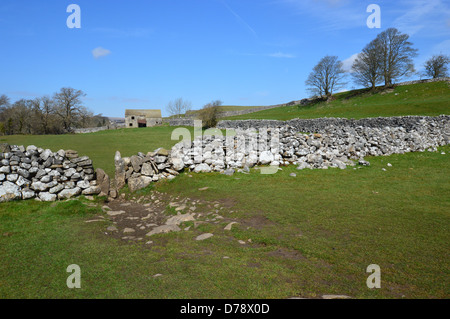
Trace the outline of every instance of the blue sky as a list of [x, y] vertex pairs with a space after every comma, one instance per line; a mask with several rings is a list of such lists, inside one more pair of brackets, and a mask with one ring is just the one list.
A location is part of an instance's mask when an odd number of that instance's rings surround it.
[[[166, 116], [165, 107], [169, 101], [181, 97], [192, 102], [193, 108], [199, 108], [211, 100], [220, 99], [227, 105], [244, 105], [253, 106], [277, 104], [308, 97], [304, 83], [313, 66], [325, 55], [337, 55], [348, 67], [357, 53], [380, 32], [390, 27], [396, 27], [401, 31], [409, 34], [420, 55], [415, 59], [416, 69], [420, 70], [424, 61], [434, 53], [450, 54], [450, 0], [407, 0], [387, 1], [365, 0], [130, 0], [0, 0], [0, 94], [6, 94], [13, 100], [52, 94], [63, 87], [72, 87], [86, 92], [85, 105], [94, 112], [110, 116], [123, 116], [125, 108], [160, 108]], [[73, 3], [81, 7], [81, 29], [69, 29], [66, 24], [67, 6]], [[374, 3], [381, 7], [381, 29], [369, 29], [366, 24], [368, 5]]]

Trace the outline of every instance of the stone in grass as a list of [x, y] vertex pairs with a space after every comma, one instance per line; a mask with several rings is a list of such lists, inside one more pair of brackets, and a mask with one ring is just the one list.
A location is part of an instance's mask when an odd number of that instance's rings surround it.
[[358, 163], [360, 164], [358, 165], [366, 166], [370, 166], [370, 162], [366, 161], [362, 159], [360, 159]]
[[236, 222], [232, 222], [228, 224], [224, 229], [225, 230], [231, 231], [232, 227], [234, 224], [239, 224]]
[[178, 207], [174, 210], [177, 212], [181, 211], [186, 209], [186, 205], [183, 205]]
[[106, 213], [110, 216], [116, 216], [120, 215], [125, 214], [125, 211], [109, 211]]
[[107, 231], [114, 232], [114, 231], [118, 231], [117, 227], [113, 226], [109, 226], [107, 229]]
[[298, 176], [294, 173], [292, 173], [288, 176], [294, 177]]
[[146, 234], [146, 236], [151, 236], [157, 234], [167, 233], [172, 232], [176, 232], [181, 231], [180, 227], [179, 227], [176, 225], [163, 225], [153, 229], [153, 230]]
[[387, 163], [388, 168], [389, 167], [392, 167], [392, 164], [391, 163]]
[[323, 294], [322, 299], [351, 299], [351, 297], [344, 295], [324, 295]]
[[199, 241], [205, 240], [209, 238], [213, 237], [213, 234], [209, 233], [205, 233], [205, 234], [200, 235], [196, 237], [196, 240]]
[[230, 168], [224, 171], [224, 173], [225, 175], [230, 176], [234, 175], [235, 171], [233, 168]]
[[184, 222], [191, 221], [195, 221], [194, 215], [192, 214], [184, 214], [182, 215], [173, 216], [167, 220], [166, 225], [179, 225]]
[[205, 191], [209, 189], [209, 187], [206, 187], [198, 189], [200, 191]]
[[302, 170], [307, 168], [311, 168], [311, 167], [308, 163], [304, 162], [301, 162], [297, 168], [297, 170]]
[[130, 228], [125, 228], [123, 231], [123, 233], [133, 233], [136, 231], [134, 229]]

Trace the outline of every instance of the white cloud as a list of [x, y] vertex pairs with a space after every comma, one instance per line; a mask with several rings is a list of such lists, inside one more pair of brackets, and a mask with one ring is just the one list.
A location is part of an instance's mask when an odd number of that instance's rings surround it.
[[93, 57], [97, 59], [100, 58], [104, 57], [111, 54], [111, 51], [107, 49], [105, 49], [101, 47], [96, 47], [92, 52]]
[[294, 55], [280, 52], [275, 52], [277, 53], [268, 54], [268, 56], [278, 58], [295, 58], [295, 56]]
[[356, 53], [354, 54], [348, 58], [342, 61], [343, 65], [343, 67], [344, 71], [348, 72], [352, 72], [351, 71], [352, 66], [358, 55], [358, 53]]

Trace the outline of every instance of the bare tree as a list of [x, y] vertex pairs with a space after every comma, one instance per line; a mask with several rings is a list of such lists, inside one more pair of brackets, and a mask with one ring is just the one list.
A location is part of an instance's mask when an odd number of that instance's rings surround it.
[[166, 109], [172, 116], [177, 116], [179, 119], [183, 113], [184, 114], [190, 110], [191, 110], [191, 102], [187, 101], [184, 101], [181, 97], [177, 99], [169, 102]]
[[55, 109], [55, 113], [61, 118], [64, 128], [67, 132], [71, 131], [73, 126], [77, 123], [81, 114], [85, 109], [82, 105], [82, 99], [86, 94], [80, 90], [76, 90], [72, 88], [62, 88], [59, 93], [54, 94]]
[[202, 110], [200, 110], [199, 115], [199, 117], [202, 121], [203, 128], [211, 128], [216, 126], [221, 105], [222, 105], [222, 101], [218, 100], [216, 100], [203, 106]]
[[12, 125], [12, 132], [10, 133], [17, 134], [32, 134], [33, 120], [33, 101], [31, 100], [22, 99], [15, 102], [8, 111], [8, 119], [11, 123], [9, 124]]
[[379, 64], [380, 72], [384, 80], [386, 86], [391, 86], [393, 82], [407, 75], [409, 75], [415, 72], [412, 58], [417, 56], [417, 49], [412, 48], [412, 43], [408, 41], [410, 35], [403, 34], [395, 28], [389, 28], [378, 35], [375, 40], [376, 42], [379, 59]]
[[433, 55], [430, 59], [425, 62], [424, 66], [425, 68], [424, 75], [429, 76], [433, 78], [445, 77], [448, 76], [448, 69], [447, 64], [449, 64], [450, 62], [450, 56], [449, 56], [441, 54], [437, 55]]
[[32, 103], [36, 119], [36, 127], [37, 125], [36, 133], [46, 134], [50, 134], [56, 128], [51, 129], [54, 123], [55, 112], [54, 107], [54, 101], [48, 96], [42, 96], [44, 97], [34, 99]]
[[352, 76], [356, 84], [359, 84], [365, 87], [375, 88], [377, 84], [381, 82], [382, 78], [380, 71], [380, 64], [378, 52], [378, 46], [377, 40], [373, 40], [359, 53], [352, 66]]
[[2, 109], [9, 106], [10, 102], [10, 101], [9, 97], [5, 95], [1, 95], [0, 98], [0, 109]]
[[343, 69], [343, 65], [341, 61], [339, 61], [337, 56], [326, 56], [319, 61], [319, 62], [313, 69], [305, 83], [309, 88], [308, 90], [312, 92], [314, 95], [322, 97], [328, 97], [332, 95], [334, 91], [338, 89], [346, 84], [344, 81], [345, 76], [345, 72]]

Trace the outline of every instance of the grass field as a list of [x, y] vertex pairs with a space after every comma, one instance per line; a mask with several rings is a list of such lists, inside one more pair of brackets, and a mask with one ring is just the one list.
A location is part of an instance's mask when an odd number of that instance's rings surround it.
[[443, 114], [450, 114], [450, 85], [447, 81], [400, 86], [396, 87], [392, 92], [383, 94], [377, 93], [373, 94], [363, 90], [350, 91], [336, 94], [334, 100], [330, 102], [323, 102], [308, 106], [289, 106], [266, 110], [240, 116], [236, 116], [225, 118], [231, 120], [260, 119], [287, 120], [297, 118], [311, 118], [330, 117], [353, 118], [357, 119], [369, 117], [388, 116], [419, 115], [435, 116]]
[[[223, 200], [233, 203], [232, 211], [224, 214], [240, 221], [231, 232], [223, 231], [224, 224], [210, 224], [188, 231], [157, 236], [150, 247], [142, 243], [130, 244], [105, 236], [105, 223], [84, 223], [101, 213], [100, 208], [86, 206], [86, 199], [49, 204], [32, 201], [3, 203], [0, 207], [0, 298], [285, 298], [296, 296], [314, 298], [324, 294], [343, 294], [358, 298], [449, 298], [450, 200], [449, 164], [450, 146], [445, 146], [436, 153], [412, 153], [387, 157], [368, 158], [372, 166], [354, 170], [314, 170], [296, 171], [294, 167], [285, 168], [275, 175], [260, 175], [256, 170], [249, 175], [238, 174], [231, 177], [218, 174], [183, 175], [172, 181], [156, 184], [156, 190], [183, 197]], [[366, 288], [366, 266], [377, 263], [381, 268], [382, 288], [373, 290]], [[68, 290], [66, 266], [77, 263], [82, 269], [82, 289]], [[199, 243], [193, 239], [204, 231], [214, 233], [214, 237]], [[241, 246], [236, 240], [248, 240], [252, 242]], [[202, 187], [210, 187], [205, 193], [197, 190]], [[288, 176], [295, 170], [297, 177]], [[154, 274], [163, 274], [155, 279]]]

